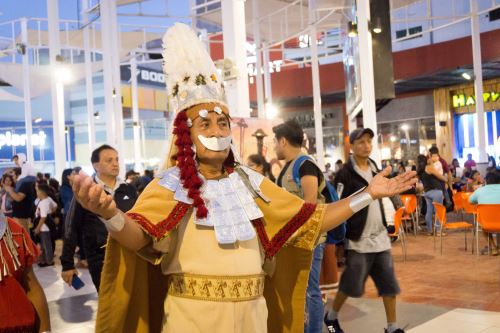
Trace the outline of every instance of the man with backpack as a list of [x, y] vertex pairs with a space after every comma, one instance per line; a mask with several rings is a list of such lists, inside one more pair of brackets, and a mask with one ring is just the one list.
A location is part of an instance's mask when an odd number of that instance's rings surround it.
[[[325, 178], [321, 170], [311, 157], [302, 152], [302, 147], [304, 135], [302, 128], [296, 120], [290, 120], [273, 128], [275, 136], [275, 150], [279, 160], [285, 160], [286, 162], [277, 180], [277, 185], [298, 196], [310, 203], [321, 203], [333, 201], [329, 192]], [[304, 328], [304, 333], [322, 333], [322, 317], [324, 311], [320, 287], [320, 273], [324, 250], [324, 238], [316, 247], [313, 254], [313, 259], [308, 282], [306, 301], [306, 318]]]
[[[384, 303], [388, 326], [384, 333], [404, 333], [403, 329], [397, 327], [396, 316], [396, 296], [400, 291], [395, 274], [391, 252], [391, 243], [388, 232], [393, 232], [393, 227], [388, 222], [393, 221], [394, 207], [389, 200], [375, 200], [368, 206], [353, 215], [347, 220], [346, 231], [346, 265], [340, 280], [339, 289], [334, 300], [332, 309], [325, 316], [325, 323], [330, 333], [343, 333], [338, 320], [338, 313], [348, 297], [361, 297], [364, 292], [364, 288], [367, 277], [371, 276]], [[338, 190], [341, 199], [349, 197], [363, 190], [377, 173], [380, 172], [375, 162], [369, 158], [372, 151], [372, 141], [375, 133], [369, 128], [357, 128], [349, 136], [352, 154], [344, 166], [335, 177], [334, 184]]]

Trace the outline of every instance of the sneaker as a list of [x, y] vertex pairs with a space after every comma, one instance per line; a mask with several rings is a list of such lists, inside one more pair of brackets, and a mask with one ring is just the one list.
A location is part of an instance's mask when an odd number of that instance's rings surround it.
[[327, 313], [324, 318], [324, 322], [327, 328], [328, 333], [344, 333], [344, 332], [341, 328], [338, 319], [333, 320], [329, 320], [327, 316], [329, 314]]
[[[405, 333], [405, 331], [403, 329], [399, 328], [397, 329], [392, 333]], [[388, 330], [386, 329], [383, 331], [386, 333], [388, 333]]]

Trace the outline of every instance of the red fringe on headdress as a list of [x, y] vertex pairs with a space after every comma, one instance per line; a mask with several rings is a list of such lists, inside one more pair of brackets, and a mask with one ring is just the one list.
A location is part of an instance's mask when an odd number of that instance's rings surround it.
[[180, 177], [184, 188], [188, 191], [188, 195], [193, 201], [193, 206], [197, 208], [196, 217], [199, 218], [206, 218], [208, 214], [208, 210], [203, 199], [202, 200], [200, 189], [203, 183], [198, 174], [194, 158], [195, 154], [192, 148], [193, 143], [190, 137], [190, 130], [187, 121], [187, 116], [185, 112], [179, 112], [174, 122], [174, 128], [173, 132], [177, 137], [175, 144], [178, 150], [176, 157], [177, 159], [177, 165], [180, 170]]

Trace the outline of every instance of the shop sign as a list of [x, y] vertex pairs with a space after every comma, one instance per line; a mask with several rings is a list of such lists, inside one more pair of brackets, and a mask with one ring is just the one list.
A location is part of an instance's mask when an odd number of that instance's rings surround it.
[[[0, 150], [5, 147], [18, 147], [22, 146], [22, 147], [26, 146], [26, 134], [15, 134], [10, 131], [5, 131], [7, 132], [0, 133]], [[37, 133], [32, 133], [32, 146], [44, 146], [47, 136], [44, 131], [40, 131]]]
[[[138, 84], [160, 87], [165, 88], [165, 77], [163, 72], [154, 70], [153, 69], [137, 66], [137, 72], [136, 70], [137, 80]], [[121, 80], [130, 83], [131, 81], [131, 73], [130, 66], [122, 65], [121, 68]]]
[[[454, 108], [466, 107], [467, 106], [475, 105], [475, 96], [462, 94], [456, 94], [452, 96], [452, 104]], [[490, 91], [492, 92], [484, 92], [483, 95], [483, 100], [485, 103], [490, 102], [496, 102], [500, 97], [500, 93], [498, 92]]]

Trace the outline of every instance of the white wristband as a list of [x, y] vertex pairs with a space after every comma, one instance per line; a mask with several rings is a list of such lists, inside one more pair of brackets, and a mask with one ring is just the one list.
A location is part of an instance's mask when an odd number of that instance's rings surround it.
[[108, 220], [101, 218], [100, 219], [105, 225], [107, 230], [111, 232], [119, 232], [124, 228], [125, 222], [125, 217], [124, 219], [123, 213], [120, 212]]
[[352, 197], [351, 197], [349, 205], [352, 211], [355, 213], [368, 206], [373, 202], [373, 198], [368, 193], [364, 192], [360, 194]]

